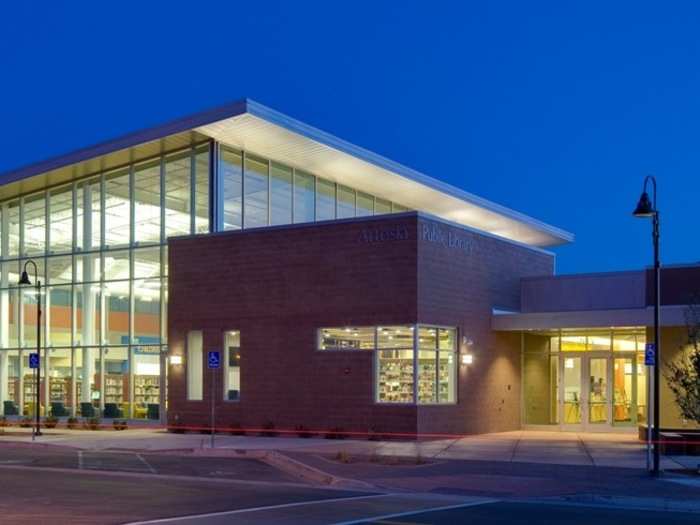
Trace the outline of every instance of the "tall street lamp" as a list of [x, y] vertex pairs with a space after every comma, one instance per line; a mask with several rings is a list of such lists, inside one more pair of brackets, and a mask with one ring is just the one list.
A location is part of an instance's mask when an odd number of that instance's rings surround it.
[[[644, 179], [643, 191], [636, 208], [632, 214], [636, 217], [645, 218], [652, 217], [652, 232], [654, 256], [654, 347], [653, 384], [653, 471], [653, 476], [659, 476], [660, 470], [660, 446], [659, 439], [660, 417], [660, 289], [659, 232], [659, 212], [656, 201], [657, 195], [656, 178], [650, 175]], [[647, 186], [650, 180], [653, 188], [653, 201], [648, 197]]]
[[36, 329], [37, 347], [37, 376], [35, 406], [35, 429], [34, 436], [41, 436], [40, 425], [41, 375], [41, 282], [38, 278], [37, 265], [33, 260], [27, 260], [24, 265], [20, 280], [18, 285], [32, 285], [27, 272], [27, 265], [31, 263], [33, 267], [36, 285], [37, 303], [37, 325]]

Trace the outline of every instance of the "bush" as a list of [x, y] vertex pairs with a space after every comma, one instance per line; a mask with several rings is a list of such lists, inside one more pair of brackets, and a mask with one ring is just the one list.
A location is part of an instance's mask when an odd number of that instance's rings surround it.
[[240, 436], [245, 435], [245, 431], [243, 430], [242, 429], [240, 423], [236, 422], [235, 422], [230, 425], [230, 434], [234, 436]]
[[343, 428], [339, 427], [333, 427], [325, 434], [325, 438], [328, 439], [345, 439], [346, 435]]
[[308, 428], [303, 425], [298, 425], [294, 427], [297, 433], [298, 437], [303, 438], [308, 438], [312, 437], [313, 433]]
[[50, 429], [56, 428], [58, 424], [58, 418], [54, 416], [49, 416], [45, 418], [44, 423], [44, 427]]
[[275, 427], [274, 423], [271, 421], [267, 421], [267, 422], [263, 424], [262, 428], [264, 429], [260, 434], [265, 437], [274, 437], [278, 435], [278, 432], [274, 431]]
[[25, 416], [20, 420], [19, 425], [20, 427], [25, 428], [29, 428], [33, 426], [33, 422], [31, 417]]
[[101, 422], [99, 417], [93, 417], [91, 418], [86, 418], [83, 422], [83, 427], [84, 429], [93, 430], [99, 430], [100, 428], [100, 424]]
[[115, 420], [117, 419], [113, 420], [113, 428], [118, 431], [128, 429], [128, 422], [125, 420]]
[[74, 417], [69, 417], [66, 422], [66, 425], [68, 429], [75, 429], [79, 427], [79, 423], [78, 418]]

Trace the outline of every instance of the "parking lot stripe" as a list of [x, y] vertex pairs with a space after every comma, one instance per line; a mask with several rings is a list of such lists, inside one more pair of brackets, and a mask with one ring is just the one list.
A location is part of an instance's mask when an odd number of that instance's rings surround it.
[[203, 514], [182, 516], [145, 521], [133, 522], [127, 525], [149, 525], [163, 523], [176, 523], [182, 521], [202, 519], [216, 517], [220, 517], [239, 514], [281, 509], [295, 507], [339, 502], [346, 501], [386, 497], [388, 494], [373, 494], [364, 496], [354, 496], [339, 498], [332, 498], [274, 505], [258, 507], [254, 507], [234, 510]]

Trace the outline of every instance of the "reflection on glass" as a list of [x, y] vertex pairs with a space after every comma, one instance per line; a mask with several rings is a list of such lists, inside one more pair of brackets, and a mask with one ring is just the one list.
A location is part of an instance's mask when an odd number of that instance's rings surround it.
[[105, 237], [104, 242], [106, 246], [113, 247], [127, 245], [130, 243], [130, 189], [128, 169], [105, 175], [104, 187], [105, 195], [104, 199], [105, 203], [104, 217], [105, 225]]
[[134, 229], [135, 241], [141, 243], [160, 242], [161, 221], [160, 160], [156, 160], [135, 167], [134, 176]]
[[268, 164], [266, 160], [246, 154], [245, 159], [244, 186], [244, 227], [248, 228], [255, 227], [260, 227], [268, 225]]
[[73, 352], [69, 349], [47, 349], [48, 363], [48, 368], [46, 373], [48, 374], [49, 398], [50, 414], [56, 417], [63, 417], [71, 415], [72, 401], [72, 361], [71, 356]]
[[270, 186], [270, 211], [271, 225], [291, 224], [292, 220], [292, 169], [286, 166], [273, 162], [272, 161], [270, 175], [271, 175]]
[[315, 218], [314, 207], [314, 176], [295, 169], [294, 178], [294, 214], [293, 219], [295, 223], [313, 222]]
[[581, 357], [564, 357], [563, 385], [564, 389], [563, 418], [563, 423], [568, 424], [576, 424], [581, 423]]
[[631, 356], [623, 358], [615, 358], [613, 367], [614, 383], [614, 392], [613, 421], [616, 423], [632, 423], [633, 419], [632, 409], [633, 401], [633, 364]]
[[607, 423], [607, 368], [608, 358], [591, 358], [589, 361], [589, 423]]
[[117, 418], [130, 417], [129, 380], [129, 362], [128, 349], [124, 347], [112, 347], [103, 349], [104, 358], [104, 387], [103, 391], [104, 401], [104, 410], [103, 414], [105, 418]]
[[72, 187], [69, 186], [50, 192], [50, 229], [49, 233], [50, 243], [50, 251], [56, 253], [71, 251], [73, 246], [73, 200]]
[[381, 403], [411, 403], [414, 401], [413, 394], [413, 385], [414, 381], [413, 370], [413, 350], [377, 350], [378, 372], [377, 401]]
[[371, 350], [375, 348], [374, 337], [375, 332], [373, 327], [339, 327], [337, 328], [322, 328], [319, 332], [320, 336], [319, 347], [320, 350]]
[[336, 187], [335, 183], [322, 179], [318, 178], [316, 182], [316, 221], [331, 220], [336, 218]]
[[190, 152], [186, 151], [166, 157], [164, 166], [165, 174], [165, 231], [166, 237], [189, 234], [191, 229], [191, 161]]
[[116, 281], [103, 283], [102, 300], [102, 309], [104, 313], [104, 327], [102, 331], [103, 337], [102, 336], [103, 344], [128, 344], [129, 340], [129, 281]]
[[231, 230], [240, 229], [242, 225], [242, 157], [240, 153], [230, 148], [222, 146], [220, 152], [219, 172], [223, 191], [223, 230]]
[[77, 185], [76, 194], [76, 233], [77, 237], [76, 242], [77, 247], [85, 251], [101, 248], [101, 187], [99, 178], [96, 178], [81, 182]]
[[24, 198], [23, 219], [23, 242], [24, 246], [23, 253], [26, 255], [44, 254], [46, 245], [46, 238], [45, 195], [42, 193]]
[[377, 215], [392, 213], [391, 202], [387, 200], [379, 198], [376, 198], [375, 201], [374, 214]]
[[356, 216], [370, 216], [374, 214], [374, 196], [358, 191], [356, 197]]
[[72, 343], [71, 333], [72, 319], [72, 315], [71, 286], [51, 286], [46, 288], [45, 303], [43, 310], [47, 316], [48, 332], [47, 338], [49, 346], [62, 346], [69, 347]]
[[160, 275], [160, 246], [151, 248], [137, 249], [133, 250], [134, 266], [133, 270], [134, 274], [134, 278], [145, 278], [156, 277]]
[[160, 344], [160, 279], [145, 279], [143, 280], [135, 280], [133, 284], [134, 313], [133, 328], [133, 343], [138, 344]]
[[209, 185], [209, 151], [208, 146], [197, 148], [195, 159], [195, 167], [196, 171], [195, 176], [195, 233], [208, 233], [210, 229], [209, 222], [209, 202], [210, 198]]
[[355, 217], [355, 190], [342, 185], [338, 185], [337, 192], [337, 215], [339, 219]]
[[140, 419], [158, 419], [159, 413], [160, 387], [160, 346], [134, 346], [132, 355], [134, 391], [133, 396], [133, 417]]
[[6, 209], [3, 205], [3, 214], [7, 212], [8, 222], [8, 254], [5, 254], [6, 256], [15, 257], [19, 255], [20, 245], [19, 247], [20, 239], [20, 202], [17, 200], [9, 203]]
[[238, 401], [240, 398], [241, 385], [240, 358], [241, 354], [240, 341], [240, 332], [237, 330], [226, 331], [224, 338], [224, 343], [226, 370], [224, 376], [224, 400], [231, 401]]

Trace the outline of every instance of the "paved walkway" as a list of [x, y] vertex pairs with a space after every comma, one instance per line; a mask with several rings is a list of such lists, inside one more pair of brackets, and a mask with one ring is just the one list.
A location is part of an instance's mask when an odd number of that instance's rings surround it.
[[[456, 439], [440, 439], [421, 441], [375, 441], [350, 439], [336, 440], [317, 438], [241, 436], [219, 435], [215, 436], [215, 448], [251, 451], [268, 450], [326, 455], [342, 452], [351, 456], [383, 456], [447, 460], [464, 460], [636, 468], [644, 468], [646, 464], [645, 444], [639, 442], [635, 434], [549, 432], [528, 430], [469, 436]], [[199, 449], [203, 451], [210, 448], [210, 436], [200, 434], [176, 434], [154, 429], [135, 429], [117, 432], [110, 430], [95, 431], [55, 429], [44, 431], [44, 435], [37, 438], [37, 442], [78, 448], [86, 450], [138, 450], [155, 451]], [[700, 457], [668, 456], [662, 458], [662, 469], [695, 468], [700, 462]], [[6, 441], [32, 442], [30, 433], [16, 430], [0, 436], [0, 442]]]

